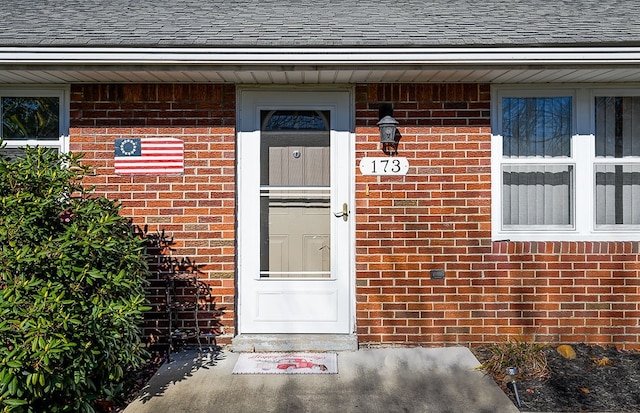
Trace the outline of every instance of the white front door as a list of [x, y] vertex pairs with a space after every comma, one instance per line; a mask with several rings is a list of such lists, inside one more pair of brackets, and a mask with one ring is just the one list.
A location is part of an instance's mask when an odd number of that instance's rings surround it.
[[352, 193], [353, 147], [351, 96], [350, 90], [302, 90], [244, 89], [239, 91], [238, 179], [238, 326], [241, 334], [262, 333], [270, 334], [317, 333], [346, 334], [352, 332], [352, 238], [353, 218]]

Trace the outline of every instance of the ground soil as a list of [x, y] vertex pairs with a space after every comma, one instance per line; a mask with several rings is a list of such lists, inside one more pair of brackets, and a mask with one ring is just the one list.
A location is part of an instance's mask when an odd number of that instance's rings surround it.
[[[640, 354], [636, 351], [625, 351], [610, 347], [592, 346], [581, 344], [572, 346], [576, 354], [575, 359], [567, 359], [559, 354], [555, 346], [545, 347], [545, 352], [549, 369], [549, 377], [545, 379], [528, 379], [516, 376], [516, 387], [521, 404], [520, 410], [524, 412], [640, 412]], [[517, 402], [512, 385], [506, 384], [504, 377], [494, 377], [497, 383], [517, 406]], [[490, 355], [487, 349], [473, 349], [478, 359], [483, 363]]]

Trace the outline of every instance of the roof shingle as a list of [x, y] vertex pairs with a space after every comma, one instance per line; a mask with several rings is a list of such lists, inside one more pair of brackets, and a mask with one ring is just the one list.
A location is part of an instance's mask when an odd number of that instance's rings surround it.
[[395, 0], [385, 3], [374, 0], [260, 0], [49, 0], [4, 0], [0, 14], [0, 46], [177, 47], [285, 47], [289, 46], [330, 47], [413, 47], [611, 45], [640, 45], [640, 25], [631, 23], [640, 20], [640, 2], [620, 0], [539, 0], [535, 1], [507, 0]]

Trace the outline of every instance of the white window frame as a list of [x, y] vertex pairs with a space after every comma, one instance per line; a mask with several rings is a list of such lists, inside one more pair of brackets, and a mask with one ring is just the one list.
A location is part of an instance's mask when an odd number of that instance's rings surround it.
[[[640, 157], [634, 157], [607, 159], [595, 157], [595, 96], [640, 96], [640, 85], [628, 86], [573, 85], [553, 86], [529, 85], [493, 85], [492, 89], [491, 112], [492, 134], [491, 140], [492, 224], [492, 240], [531, 241], [633, 241], [639, 239], [640, 226], [627, 225], [618, 227], [604, 226], [596, 228], [595, 199], [595, 164], [611, 163], [620, 164], [626, 163], [635, 164], [640, 163]], [[571, 164], [574, 169], [573, 196], [573, 224], [571, 228], [561, 229], [553, 226], [529, 228], [524, 227], [512, 228], [503, 228], [502, 205], [502, 165], [507, 164]], [[569, 157], [539, 158], [528, 158], [516, 159], [503, 157], [502, 126], [502, 99], [506, 97], [553, 97], [556, 96], [572, 96], [571, 152]]]
[[[2, 97], [59, 97], [59, 138], [47, 140], [39, 139], [13, 140], [1, 140], [8, 148], [20, 148], [26, 146], [40, 146], [53, 148], [57, 149], [60, 153], [65, 153], [69, 152], [70, 92], [70, 86], [51, 86], [47, 85], [29, 86], [16, 86], [12, 85], [11, 87], [0, 87], [0, 101]], [[0, 126], [0, 138], [2, 138], [2, 129]], [[0, 120], [2, 114], [0, 113]]]

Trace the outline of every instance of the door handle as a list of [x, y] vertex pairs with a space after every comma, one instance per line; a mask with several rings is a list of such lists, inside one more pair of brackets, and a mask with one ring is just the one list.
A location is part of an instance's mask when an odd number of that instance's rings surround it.
[[340, 212], [334, 213], [334, 216], [338, 218], [341, 217], [342, 217], [344, 221], [347, 221], [348, 219], [349, 212], [347, 203], [343, 203], [342, 211]]

